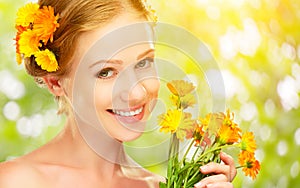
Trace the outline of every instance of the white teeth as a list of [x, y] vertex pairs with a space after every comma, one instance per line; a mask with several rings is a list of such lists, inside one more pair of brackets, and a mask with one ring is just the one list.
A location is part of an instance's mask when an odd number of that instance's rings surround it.
[[114, 113], [118, 115], [127, 117], [134, 116], [141, 113], [143, 109], [143, 107], [141, 107], [141, 108], [134, 111], [124, 111], [112, 110], [113, 112]]

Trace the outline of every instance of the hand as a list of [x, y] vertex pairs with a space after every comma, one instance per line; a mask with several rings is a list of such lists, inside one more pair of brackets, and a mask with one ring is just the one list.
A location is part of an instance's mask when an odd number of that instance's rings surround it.
[[234, 161], [232, 157], [222, 152], [221, 151], [220, 156], [221, 160], [225, 163], [224, 164], [212, 163], [210, 163], [201, 167], [201, 173], [206, 174], [216, 174], [202, 179], [199, 183], [195, 184], [195, 188], [233, 188], [233, 184], [231, 183], [234, 178], [236, 175], [237, 171], [235, 167]]

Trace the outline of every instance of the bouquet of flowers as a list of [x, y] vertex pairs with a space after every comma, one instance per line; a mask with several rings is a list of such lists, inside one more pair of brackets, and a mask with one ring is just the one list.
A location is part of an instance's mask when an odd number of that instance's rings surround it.
[[[256, 149], [256, 143], [252, 132], [243, 132], [237, 123], [234, 122], [234, 114], [228, 110], [226, 112], [212, 113], [207, 114], [204, 118], [193, 119], [191, 113], [186, 112], [186, 109], [196, 104], [196, 98], [192, 93], [195, 89], [192, 83], [182, 80], [175, 80], [166, 84], [171, 93], [170, 97], [173, 108], [169, 109], [165, 114], [161, 114], [158, 118], [158, 122], [161, 127], [160, 131], [171, 134], [171, 138], [169, 152], [169, 157], [166, 181], [165, 183], [160, 182], [160, 188], [189, 188], [194, 187], [195, 184], [207, 176], [200, 172], [200, 167], [210, 162], [215, 162], [220, 163], [220, 151], [225, 148], [232, 147], [237, 147], [240, 151], [238, 158], [240, 166], [235, 168], [242, 168], [242, 169], [246, 176], [249, 176], [255, 179], [260, 169], [260, 165], [259, 161], [255, 159], [254, 153]], [[189, 145], [181, 158], [179, 156], [179, 142], [185, 140], [190, 141]]]

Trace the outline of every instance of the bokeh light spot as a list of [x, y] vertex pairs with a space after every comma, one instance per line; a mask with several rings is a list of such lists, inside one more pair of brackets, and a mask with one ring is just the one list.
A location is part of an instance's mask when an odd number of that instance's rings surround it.
[[287, 155], [286, 154], [288, 150], [288, 146], [286, 141], [280, 141], [277, 146], [277, 153], [281, 156]]
[[15, 102], [13, 101], [8, 102], [5, 106], [4, 105], [3, 112], [4, 116], [9, 120], [11, 120], [15, 121], [18, 117], [20, 113], [20, 109], [19, 105]]
[[296, 144], [299, 145], [300, 145], [300, 129], [299, 127], [296, 131], [294, 136]]
[[292, 76], [287, 76], [283, 79], [285, 80], [280, 81], [278, 85], [277, 86], [277, 91], [281, 99], [281, 103], [286, 111], [288, 111], [292, 109], [295, 109], [299, 107], [300, 103], [297, 87], [297, 83], [294, 78], [290, 77]]
[[4, 70], [0, 72], [0, 91], [5, 94], [8, 98], [12, 100], [19, 99], [23, 97], [25, 93], [25, 88], [24, 84], [15, 78], [9, 71], [5, 70]]
[[271, 128], [269, 126], [265, 125], [266, 126], [262, 126], [259, 130], [259, 134], [262, 141], [266, 141], [270, 139], [271, 133]]
[[299, 161], [295, 161], [292, 165], [290, 169], [290, 173], [292, 178], [295, 178], [299, 176], [300, 168]]
[[250, 103], [243, 104], [240, 110], [240, 114], [241, 118], [242, 118], [246, 121], [250, 121], [254, 119], [257, 115], [258, 114], [256, 105], [252, 102], [248, 102]]

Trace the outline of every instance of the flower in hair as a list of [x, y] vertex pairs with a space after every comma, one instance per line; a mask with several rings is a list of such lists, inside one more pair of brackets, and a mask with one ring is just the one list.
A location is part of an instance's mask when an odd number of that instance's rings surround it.
[[58, 63], [56, 59], [55, 54], [49, 50], [46, 46], [48, 42], [53, 42], [53, 35], [56, 30], [59, 26], [58, 20], [60, 15], [55, 15], [53, 7], [49, 6], [43, 6], [42, 8], [36, 3], [29, 3], [20, 8], [17, 14], [16, 25], [17, 32], [15, 40], [16, 40], [16, 57], [18, 64], [22, 64], [22, 58], [27, 58], [34, 57], [37, 64], [44, 70], [51, 72], [58, 70]]
[[57, 70], [58, 68], [56, 60], [54, 53], [47, 49], [43, 51], [39, 51], [35, 53], [36, 61], [39, 66], [44, 70], [47, 70], [49, 72], [53, 72]]
[[35, 16], [39, 9], [39, 5], [35, 3], [29, 3], [22, 7], [20, 8], [17, 14], [16, 25], [19, 25], [25, 27], [29, 27], [32, 22], [33, 24]]
[[50, 42], [53, 42], [53, 34], [59, 26], [58, 21], [57, 23], [58, 18], [58, 14], [56, 17], [54, 14], [54, 10], [52, 7], [48, 7], [44, 6], [36, 15], [35, 21], [33, 27], [33, 28], [45, 45], [47, 44], [48, 40], [50, 40]]

